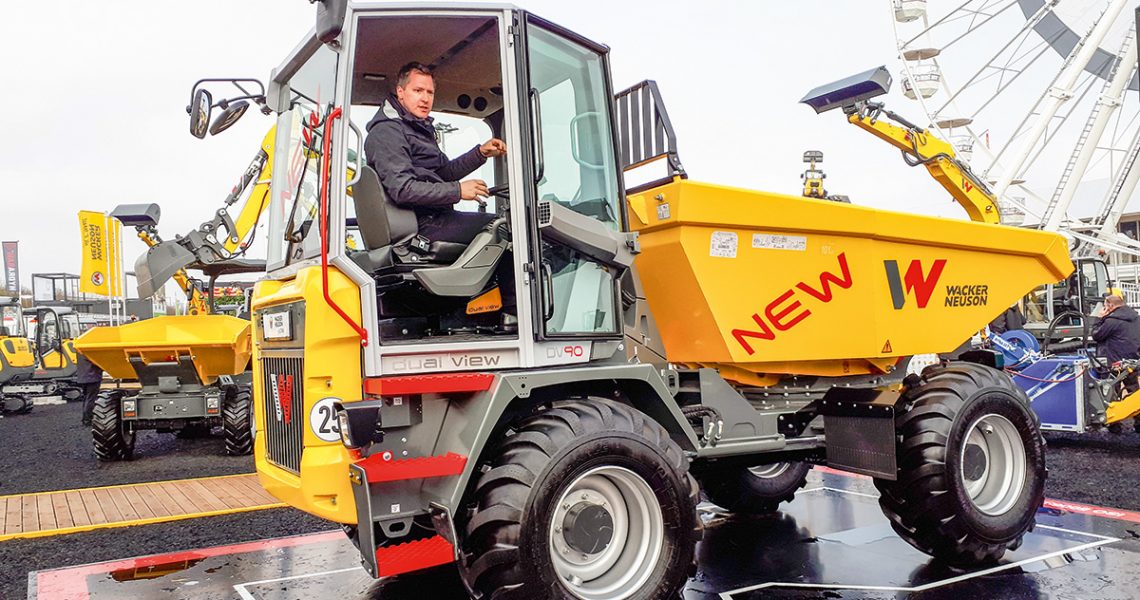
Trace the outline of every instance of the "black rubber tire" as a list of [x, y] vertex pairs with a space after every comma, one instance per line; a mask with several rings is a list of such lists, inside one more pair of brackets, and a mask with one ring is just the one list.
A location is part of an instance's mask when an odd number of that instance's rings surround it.
[[135, 432], [125, 427], [121, 418], [120, 406], [121, 402], [121, 393], [115, 392], [100, 392], [94, 405], [91, 427], [94, 450], [98, 458], [103, 461], [115, 461], [130, 460], [133, 456], [135, 440]]
[[253, 441], [252, 426], [253, 422], [251, 392], [246, 388], [240, 388], [226, 395], [223, 405], [223, 424], [225, 447], [226, 454], [236, 456], [252, 454], [253, 449]]
[[[1046, 473], [1044, 448], [1037, 417], [1029, 407], [1029, 398], [1003, 372], [980, 365], [959, 362], [929, 367], [920, 376], [910, 381], [904, 394], [904, 410], [896, 417], [898, 469], [898, 480], [874, 479], [880, 494], [880, 506], [898, 535], [918, 549], [954, 566], [974, 566], [993, 562], [1020, 546], [1025, 533], [1032, 530], [1037, 509], [1043, 505]], [[970, 426], [985, 415], [998, 415], [1007, 419], [1018, 432], [1025, 452], [1025, 473], [1021, 494], [1004, 514], [990, 516], [979, 510], [969, 497], [962, 474], [961, 453]]]
[[675, 599], [693, 570], [695, 545], [701, 537], [702, 525], [695, 511], [700, 489], [688, 471], [688, 459], [659, 424], [633, 408], [611, 401], [596, 398], [558, 402], [521, 422], [499, 445], [484, 455], [484, 471], [473, 490], [474, 510], [461, 528], [464, 533], [461, 573], [467, 586], [481, 597], [496, 600], [562, 598], [571, 597], [555, 571], [549, 552], [548, 524], [562, 492], [579, 475], [599, 466], [620, 466], [637, 474], [649, 485], [660, 504], [664, 520], [664, 540], [660, 558], [636, 599]]
[[760, 515], [777, 512], [781, 503], [793, 501], [795, 492], [805, 486], [812, 465], [799, 461], [791, 461], [786, 470], [773, 477], [762, 477], [743, 466], [710, 467], [697, 472], [697, 478], [709, 501], [726, 510], [734, 513]]

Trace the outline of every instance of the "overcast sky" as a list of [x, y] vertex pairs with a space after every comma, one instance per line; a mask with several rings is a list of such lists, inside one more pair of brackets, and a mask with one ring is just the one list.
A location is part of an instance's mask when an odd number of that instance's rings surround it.
[[[253, 111], [226, 134], [201, 140], [189, 136], [185, 109], [193, 81], [205, 77], [256, 77], [263, 80], [312, 27], [315, 9], [305, 0], [197, 0], [190, 2], [127, 0], [61, 0], [50, 3], [50, 13], [35, 3], [12, 4], [0, 24], [10, 57], [0, 62], [6, 132], [0, 163], [0, 239], [20, 241], [21, 279], [28, 286], [34, 272], [79, 272], [80, 258], [77, 210], [109, 211], [119, 203], [160, 203], [163, 217], [159, 230], [169, 239], [211, 217], [255, 152], [271, 120]], [[797, 0], [793, 2], [697, 1], [531, 0], [522, 6], [609, 46], [616, 90], [650, 77], [658, 82], [679, 138], [679, 153], [692, 179], [798, 195], [804, 150], [823, 150], [829, 192], [849, 195], [858, 204], [964, 218], [964, 213], [923, 170], [906, 168], [896, 151], [844, 122], [839, 111], [818, 116], [797, 101], [812, 87], [885, 63], [896, 75], [896, 88], [887, 99], [894, 108], [921, 121], [918, 106], [902, 98], [888, 1]], [[125, 250], [127, 270], [145, 247], [130, 238]]]

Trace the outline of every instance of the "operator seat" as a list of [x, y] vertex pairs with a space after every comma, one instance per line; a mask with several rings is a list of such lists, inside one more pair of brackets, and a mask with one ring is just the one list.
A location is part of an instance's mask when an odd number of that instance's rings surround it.
[[366, 250], [352, 254], [350, 258], [375, 279], [379, 290], [415, 281], [432, 295], [469, 299], [482, 292], [492, 277], [500, 259], [510, 246], [504, 231], [505, 218], [501, 217], [492, 222], [486, 229], [475, 236], [470, 244], [430, 241], [418, 235], [418, 223], [414, 211], [397, 205], [389, 199], [376, 173], [370, 166], [363, 165], [359, 182], [352, 187], [359, 230]]
[[397, 205], [389, 199], [375, 171], [369, 165], [363, 165], [360, 179], [353, 187], [353, 197], [360, 234], [366, 250], [353, 254], [351, 258], [364, 270], [374, 275], [381, 274], [381, 271], [402, 265], [419, 268], [448, 265], [455, 261], [466, 248], [466, 244], [430, 241], [413, 249], [412, 242], [416, 240], [418, 233], [417, 217], [413, 210]]

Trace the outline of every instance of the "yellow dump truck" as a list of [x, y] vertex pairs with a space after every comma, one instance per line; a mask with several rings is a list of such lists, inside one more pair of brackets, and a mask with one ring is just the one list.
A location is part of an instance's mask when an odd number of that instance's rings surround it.
[[[274, 71], [263, 102], [278, 122], [266, 276], [252, 296], [257, 473], [264, 488], [294, 507], [342, 524], [372, 576], [385, 577], [455, 562], [470, 591], [481, 598], [676, 598], [690, 572], [702, 525], [695, 512], [700, 490], [730, 512], [770, 513], [802, 486], [813, 463], [872, 476], [881, 493], [881, 507], [902, 539], [955, 566], [993, 562], [1020, 544], [1043, 500], [1045, 469], [1041, 436], [1025, 395], [1001, 372], [997, 355], [978, 351], [905, 377], [910, 354], [948, 352], [1034, 286], [1063, 278], [1072, 270], [1062, 236], [691, 182], [678, 157], [676, 139], [656, 85], [648, 81], [614, 95], [606, 47], [513, 6], [420, 3], [413, 6], [319, 1], [317, 26]], [[483, 169], [495, 207], [469, 244], [434, 238], [408, 206], [390, 200], [392, 165], [358, 150], [376, 147], [377, 124], [396, 117], [402, 64], [431, 59], [435, 112], [481, 136], [501, 138], [510, 150]], [[210, 102], [193, 103], [192, 122], [208, 123]], [[860, 92], [835, 89], [838, 100]]]

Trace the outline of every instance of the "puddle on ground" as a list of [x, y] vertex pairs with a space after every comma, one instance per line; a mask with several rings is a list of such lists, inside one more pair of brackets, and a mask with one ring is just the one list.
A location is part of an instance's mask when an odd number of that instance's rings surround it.
[[201, 562], [202, 558], [188, 560], [171, 562], [135, 568], [120, 569], [110, 572], [110, 575], [113, 580], [120, 582], [155, 579], [159, 578], [190, 568]]

